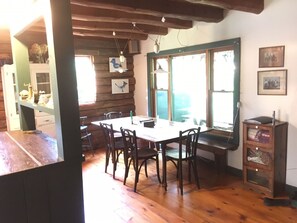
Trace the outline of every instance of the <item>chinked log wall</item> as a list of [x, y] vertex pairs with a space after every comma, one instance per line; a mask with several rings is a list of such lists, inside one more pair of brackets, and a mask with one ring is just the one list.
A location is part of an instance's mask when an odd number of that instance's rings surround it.
[[[92, 54], [94, 57], [94, 66], [96, 74], [96, 84], [97, 88], [96, 101], [94, 104], [84, 105], [80, 105], [80, 116], [88, 116], [87, 125], [89, 125], [89, 129], [92, 134], [94, 148], [100, 148], [104, 147], [103, 133], [100, 128], [91, 124], [92, 121], [103, 120], [104, 118], [104, 113], [111, 111], [121, 111], [124, 116], [129, 116], [129, 112], [131, 111], [135, 112], [135, 105], [134, 96], [135, 84], [133, 59], [133, 55], [129, 55], [127, 52], [126, 42], [120, 44], [122, 49], [126, 48], [126, 52], [124, 52], [127, 62], [127, 71], [123, 73], [113, 72], [114, 73], [109, 72], [109, 57], [118, 57], [118, 51], [114, 41], [89, 41], [81, 40], [79, 41], [75, 41], [76, 54]], [[122, 78], [129, 79], [129, 93], [117, 94], [112, 94], [111, 79], [120, 79]]]

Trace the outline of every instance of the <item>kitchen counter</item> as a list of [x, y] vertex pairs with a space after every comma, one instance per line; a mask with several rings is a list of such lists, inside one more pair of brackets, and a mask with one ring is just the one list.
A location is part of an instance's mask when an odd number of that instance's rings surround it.
[[62, 161], [62, 159], [58, 157], [57, 146], [56, 140], [43, 133], [39, 131], [23, 131], [20, 130], [16, 131], [0, 132], [0, 176], [22, 171]]

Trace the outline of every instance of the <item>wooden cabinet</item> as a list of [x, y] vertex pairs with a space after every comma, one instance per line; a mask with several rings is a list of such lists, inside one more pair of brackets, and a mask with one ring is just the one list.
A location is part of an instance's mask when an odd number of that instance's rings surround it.
[[275, 125], [269, 124], [256, 124], [247, 122], [243, 122], [243, 176], [244, 184], [250, 188], [262, 193], [270, 197], [274, 197], [281, 194], [285, 191], [286, 177], [287, 144], [288, 122], [276, 122]]

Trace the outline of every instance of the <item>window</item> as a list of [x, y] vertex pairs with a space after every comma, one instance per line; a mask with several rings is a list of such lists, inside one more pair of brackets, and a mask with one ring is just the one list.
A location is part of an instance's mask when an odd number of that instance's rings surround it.
[[[239, 140], [239, 131], [237, 102], [239, 102], [239, 64], [240, 38], [212, 43], [171, 50], [157, 54], [152, 53], [148, 55], [148, 63], [150, 64], [149, 77], [149, 113], [153, 116], [159, 116], [160, 118], [183, 122], [189, 122], [213, 128], [212, 135], [219, 137], [227, 138], [238, 144]], [[168, 73], [157, 73], [151, 72], [160, 67]]]
[[76, 74], [77, 80], [77, 84], [78, 96], [79, 104], [90, 104], [95, 102], [96, 98], [96, 81], [95, 72], [92, 60], [92, 57], [88, 56], [76, 56], [75, 59]]

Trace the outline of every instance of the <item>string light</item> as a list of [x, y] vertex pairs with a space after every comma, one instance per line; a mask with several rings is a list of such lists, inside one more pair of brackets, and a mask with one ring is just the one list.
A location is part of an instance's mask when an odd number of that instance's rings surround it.
[[[148, 38], [152, 40], [153, 42], [154, 40], [154, 44], [153, 49], [154, 53], [158, 54], [160, 52], [160, 48], [161, 36], [158, 36], [155, 40], [150, 37], [149, 35], [139, 28], [137, 27], [135, 22], [132, 22], [133, 27], [137, 28], [137, 29], [143, 33], [148, 35]], [[161, 22], [164, 23], [166, 20], [164, 16], [161, 18]]]

